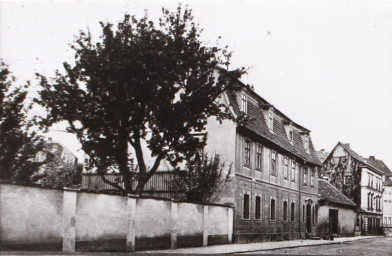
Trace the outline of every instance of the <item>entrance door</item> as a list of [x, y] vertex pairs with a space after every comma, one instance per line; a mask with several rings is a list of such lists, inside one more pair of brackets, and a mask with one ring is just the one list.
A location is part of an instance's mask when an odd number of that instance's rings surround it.
[[306, 231], [307, 233], [311, 233], [311, 205], [309, 204], [307, 204], [306, 209]]
[[373, 234], [373, 219], [371, 218], [367, 218], [368, 220], [368, 234]]
[[338, 210], [334, 209], [330, 209], [329, 212], [329, 218], [330, 234], [338, 234]]

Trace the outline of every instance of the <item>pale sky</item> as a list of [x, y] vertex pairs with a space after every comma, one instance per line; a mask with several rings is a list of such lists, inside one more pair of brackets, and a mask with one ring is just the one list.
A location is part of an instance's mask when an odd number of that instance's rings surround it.
[[[340, 141], [351, 144], [352, 149], [364, 157], [374, 155], [392, 168], [392, 1], [362, 0], [353, 1], [333, 0], [254, 0], [216, 0], [204, 1], [181, 1], [191, 8], [196, 19], [204, 30], [201, 38], [209, 45], [214, 45], [218, 36], [222, 36], [221, 45], [228, 45], [233, 51], [232, 67], [249, 67], [249, 74], [243, 77], [242, 81], [254, 85], [256, 92], [297, 123], [309, 129], [316, 148], [330, 150]], [[95, 37], [100, 35], [99, 21], [116, 23], [122, 19], [125, 13], [141, 17], [146, 9], [153, 20], [160, 17], [162, 5], [175, 11], [178, 1], [85, 1], [0, 1], [0, 56], [7, 63], [20, 84], [29, 79], [36, 85], [34, 73], [38, 72], [51, 76], [56, 68], [62, 70], [62, 62], [72, 60], [73, 53], [69, 47], [79, 30], [90, 30]], [[53, 131], [50, 136], [61, 142], [81, 158], [82, 154], [75, 138], [64, 133]]]

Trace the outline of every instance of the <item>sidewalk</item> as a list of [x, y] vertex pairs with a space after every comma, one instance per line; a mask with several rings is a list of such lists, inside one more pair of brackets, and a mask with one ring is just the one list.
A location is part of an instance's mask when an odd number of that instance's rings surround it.
[[359, 240], [373, 238], [377, 238], [381, 236], [358, 236], [356, 237], [348, 237], [336, 238], [332, 241], [328, 240], [295, 240], [272, 242], [253, 243], [243, 244], [233, 244], [210, 246], [206, 247], [184, 248], [165, 250], [156, 250], [136, 252], [135, 254], [141, 253], [142, 254], [166, 254], [170, 255], [177, 254], [222, 254], [241, 253], [285, 248], [292, 248], [306, 246], [321, 245], [342, 243], [347, 242]]
[[285, 248], [290, 248], [321, 245], [332, 244], [337, 244], [347, 242], [373, 238], [379, 238], [384, 236], [359, 236], [357, 237], [351, 237], [335, 238], [334, 241], [326, 240], [295, 240], [272, 242], [253, 243], [243, 244], [233, 244], [219, 245], [204, 247], [182, 248], [177, 249], [157, 250], [131, 252], [77, 252], [72, 254], [59, 252], [44, 252], [8, 251], [0, 251], [0, 255], [49, 255], [53, 256], [58, 255], [102, 255], [119, 256], [142, 255], [150, 254], [157, 255], [173, 255], [180, 254], [182, 255], [187, 254], [191, 255], [214, 254], [224, 254], [243, 253], [261, 251]]

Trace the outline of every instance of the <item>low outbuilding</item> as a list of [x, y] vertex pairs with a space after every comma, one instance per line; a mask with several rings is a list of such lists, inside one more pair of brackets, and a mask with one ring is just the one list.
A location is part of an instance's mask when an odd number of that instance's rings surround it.
[[317, 231], [318, 236], [325, 238], [329, 238], [347, 236], [355, 236], [356, 219], [357, 217], [356, 211], [357, 207], [356, 204], [349, 199], [326, 180], [320, 179], [318, 180], [319, 187], [319, 191], [321, 198], [319, 201], [319, 207], [317, 213], [318, 220]]

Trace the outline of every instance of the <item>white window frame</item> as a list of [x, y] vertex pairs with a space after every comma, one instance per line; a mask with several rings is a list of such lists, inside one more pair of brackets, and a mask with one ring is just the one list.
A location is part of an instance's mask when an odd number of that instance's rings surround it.
[[244, 94], [242, 94], [241, 97], [241, 111], [245, 113], [246, 115], [247, 113], [247, 96]]

